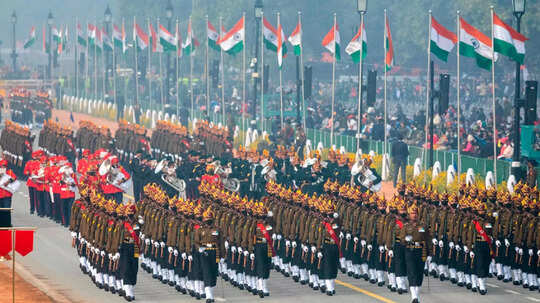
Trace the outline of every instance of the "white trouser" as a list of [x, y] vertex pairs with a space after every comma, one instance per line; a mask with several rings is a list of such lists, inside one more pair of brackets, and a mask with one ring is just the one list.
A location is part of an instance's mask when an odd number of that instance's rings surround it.
[[209, 299], [214, 299], [213, 292], [214, 287], [204, 287], [204, 292], [206, 296], [207, 301]]
[[134, 287], [135, 286], [131, 285], [126, 284], [125, 286], [124, 284], [124, 291], [126, 292], [126, 296], [129, 297], [134, 297]]
[[335, 288], [335, 280], [333, 279], [328, 279], [324, 280], [326, 287], [327, 292], [333, 292]]

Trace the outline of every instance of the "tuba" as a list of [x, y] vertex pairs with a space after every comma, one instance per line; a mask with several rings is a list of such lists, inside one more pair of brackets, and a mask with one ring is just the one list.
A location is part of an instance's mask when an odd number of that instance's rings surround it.
[[173, 175], [163, 174], [161, 176], [162, 181], [164, 182], [178, 191], [179, 195], [179, 197], [186, 198], [186, 184], [184, 180], [177, 177]]
[[240, 188], [240, 181], [236, 178], [224, 178], [223, 180], [222, 178], [222, 183], [224, 187], [224, 188], [232, 192], [239, 192]]

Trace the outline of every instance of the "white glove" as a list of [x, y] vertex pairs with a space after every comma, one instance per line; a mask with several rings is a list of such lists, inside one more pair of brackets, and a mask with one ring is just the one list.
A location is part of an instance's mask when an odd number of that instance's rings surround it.
[[292, 247], [296, 248], [297, 247], [297, 243], [298, 242], [294, 241], [291, 243]]
[[246, 250], [243, 251], [244, 256], [248, 256], [249, 254], [250, 253]]
[[76, 238], [77, 237], [77, 233], [75, 232], [71, 232], [71, 234], [72, 238]]
[[474, 258], [475, 255], [474, 252], [471, 251], [470, 253], [470, 257], [473, 258]]
[[523, 250], [521, 247], [519, 250], [519, 255], [523, 256], [521, 255], [523, 255]]
[[350, 240], [352, 236], [350, 235], [352, 234], [348, 233], [346, 235], [346, 239], [349, 240]]
[[250, 254], [250, 259], [253, 260], [255, 259], [255, 255], [253, 254], [254, 253]]
[[191, 261], [193, 260], [193, 258], [190, 254], [190, 256], [188, 256], [188, 260]]
[[145, 244], [148, 245], [150, 244], [150, 239], [146, 238], [148, 239], [145, 239]]
[[411, 242], [412, 240], [412, 236], [408, 235], [410, 236], [406, 236], [405, 239], [406, 242]]
[[433, 245], [437, 245], [438, 243], [437, 239], [435, 238], [433, 238], [432, 241]]
[[442, 248], [444, 247], [444, 243], [441, 239], [438, 243], [439, 247]]
[[160, 246], [163, 247], [165, 247], [165, 242], [161, 241], [163, 242], [160, 242]]
[[531, 256], [533, 255], [533, 250], [531, 249], [528, 250], [528, 255]]
[[515, 249], [516, 253], [519, 253], [519, 247], [516, 246]]
[[104, 257], [106, 253], [104, 252], [106, 251], [101, 251], [100, 254], [103, 258]]
[[341, 233], [340, 231], [339, 236], [340, 239], [344, 237], [344, 235], [342, 231]]
[[539, 251], [538, 249], [537, 254], [540, 258], [540, 250]]
[[174, 253], [173, 251], [175, 257], [177, 257], [179, 253], [180, 252], [176, 249], [174, 249]]
[[228, 241], [225, 241], [224, 244], [225, 248], [228, 249], [229, 245]]
[[198, 251], [200, 252], [198, 253], [203, 253], [205, 249], [204, 247], [199, 247]]
[[497, 247], [500, 247], [501, 246], [501, 242], [498, 240], [496, 240], [495, 243]]
[[286, 240], [285, 245], [288, 247], [292, 246], [291, 245], [290, 241], [288, 240]]
[[463, 249], [466, 254], [467, 252], [468, 254], [469, 250], [467, 246], [463, 246]]
[[452, 249], [454, 248], [454, 242], [449, 242], [449, 246], [451, 250]]
[[110, 252], [108, 255], [109, 260], [110, 259], [114, 258], [113, 257], [113, 256]]
[[141, 237], [140, 235], [141, 240], [144, 240], [146, 236], [144, 235], [146, 234], [141, 233]]
[[276, 234], [272, 234], [272, 239], [275, 240], [276, 240], [277, 236]]
[[353, 239], [354, 243], [358, 243], [358, 239], [359, 241], [358, 237], [354, 237]]
[[115, 261], [119, 259], [120, 258], [120, 254], [117, 252], [114, 256], [113, 258]]
[[231, 248], [232, 253], [235, 253], [236, 252], [236, 248], [237, 247], [233, 246]]
[[173, 248], [170, 246], [169, 245], [168, 250], [169, 254], [173, 252]]
[[383, 253], [385, 249], [384, 248], [383, 246], [379, 246], [379, 249], [380, 253]]
[[361, 240], [361, 244], [363, 247], [366, 246], [366, 241], [365, 240]]
[[282, 236], [281, 235], [277, 235], [277, 239], [280, 240], [282, 239]]
[[323, 256], [324, 255], [320, 252], [318, 252], [317, 255], [318, 258], [322, 258]]
[[240, 247], [237, 248], [239, 254], [242, 254], [243, 249]]
[[391, 259], [394, 255], [393, 250], [389, 250], [388, 253], [388, 255]]
[[505, 246], [509, 247], [510, 245], [510, 243], [508, 239], [503, 240], [505, 241]]
[[455, 246], [456, 251], [459, 251], [457, 252], [461, 251], [461, 247], [458, 245]]
[[311, 248], [312, 253], [315, 253], [316, 252], [316, 248], [317, 247], [313, 246]]
[[[306, 254], [307, 253], [309, 248], [307, 246], [303, 246], [303, 250]], [[539, 253], [540, 255], [540, 251], [539, 249]]]
[[160, 245], [159, 242], [155, 241], [154, 244], [154, 245], [157, 249]]
[[186, 253], [182, 253], [181, 256], [183, 260], [184, 258], [184, 261], [187, 257]]
[[368, 245], [367, 246], [368, 250], [371, 251], [372, 249], [372, 245], [370, 244]]

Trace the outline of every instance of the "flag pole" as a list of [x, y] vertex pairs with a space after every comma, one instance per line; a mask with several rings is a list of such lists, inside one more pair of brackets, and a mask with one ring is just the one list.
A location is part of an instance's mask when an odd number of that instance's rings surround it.
[[334, 48], [333, 54], [332, 73], [332, 79], [331, 100], [331, 129], [330, 146], [334, 145], [333, 144], [334, 130], [334, 114], [335, 92], [335, 77], [336, 55], [337, 48], [336, 37], [336, 30], [337, 16], [335, 12], [334, 15], [334, 22], [332, 30], [333, 30]]
[[97, 35], [98, 26], [97, 28], [97, 19], [96, 19], [94, 27], [94, 36], [95, 34], [94, 41], [94, 99], [95, 101], [98, 95], [97, 80]]
[[152, 116], [151, 119], [151, 124], [153, 121], [153, 112], [152, 91], [151, 70], [151, 65], [152, 43], [150, 43], [151, 36], [150, 25], [150, 19], [148, 16], [147, 21], [147, 27], [149, 40], [147, 41], [149, 42], [147, 46], [147, 55], [148, 57], [146, 69], [147, 69], [147, 73], [146, 73], [148, 80], [148, 86], [149, 106]]
[[[135, 69], [135, 74], [134, 72], [135, 80], [135, 106], [139, 105], [138, 104], [139, 91], [138, 78], [138, 45], [136, 29], [136, 18], [134, 15], [133, 20], [134, 39], [134, 43]], [[119, 108], [118, 108], [117, 111], [124, 110]]]
[[[457, 134], [457, 183], [459, 188], [460, 183], [461, 165], [461, 140], [460, 125], [461, 127], [460, 118], [460, 29], [460, 12], [458, 9], [457, 14], [457, 55], [457, 83], [456, 81], [457, 87]], [[458, 198], [459, 196], [459, 190], [458, 192]]]
[[491, 68], [492, 84], [492, 109], [493, 131], [493, 162], [494, 172], [493, 172], [495, 184], [497, 184], [497, 144], [496, 121], [496, 109], [495, 86], [495, 63], [494, 40], [494, 22], [493, 24], [494, 6], [492, 5], [490, 6], [491, 16], [491, 40], [492, 44], [491, 46], [492, 64]]
[[[282, 68], [278, 66], [279, 72], [280, 94], [280, 125], [282, 130], [283, 130], [284, 124], [283, 102], [283, 92], [282, 73]], [[277, 23], [278, 31], [279, 31], [280, 27], [280, 14], [278, 11], [277, 16]], [[281, 32], [279, 32], [278, 33], [278, 35], [281, 35]], [[277, 51], [282, 51], [280, 50], [279, 50]]]
[[[244, 44], [242, 56], [242, 80], [243, 90], [242, 111], [242, 130], [245, 131], [245, 112], [246, 92], [246, 74], [245, 76], [246, 68], [246, 38], [244, 35]], [[244, 31], [246, 26], [245, 21], [246, 23], [245, 16], [245, 12], [243, 12]]]
[[85, 62], [85, 77], [84, 81], [85, 85], [85, 97], [88, 97], [89, 93], [90, 85], [86, 86], [87, 80], [89, 84], [90, 83], [89, 72], [89, 53], [90, 49], [89, 48], [88, 29], [88, 20], [86, 20], [86, 43]]
[[358, 70], [358, 109], [357, 120], [356, 151], [360, 149], [361, 125], [362, 125], [361, 121], [362, 117], [361, 118], [362, 98], [362, 85], [363, 51], [363, 42], [364, 14], [363, 10], [360, 15], [360, 58]]
[[[191, 23], [192, 19], [191, 14], [189, 17], [188, 32], [187, 34], [189, 38], [190, 44], [189, 46], [190, 50], [189, 54], [190, 60], [190, 77], [189, 84], [190, 88], [191, 110], [191, 120], [193, 124], [194, 116], [194, 106], [193, 83], [192, 79], [193, 77], [193, 42], [194, 44], [192, 32], [194, 32], [193, 31]], [[192, 129], [194, 129], [195, 125], [192, 125]]]
[[[74, 52], [75, 60], [74, 64], [75, 66], [75, 77], [76, 83], [75, 88], [76, 86], [76, 91], [75, 96], [79, 98], [79, 77], [78, 72], [79, 74], [78, 65], [78, 36], [79, 30], [78, 21], [78, 17], [76, 17], [75, 19], [76, 29], [77, 27], [76, 33], [76, 37], [74, 40], [74, 44], [75, 54]], [[73, 109], [73, 103], [71, 103], [71, 112]]]
[[[160, 82], [160, 103], [161, 111], [164, 111], [164, 99], [163, 84], [163, 80], [162, 61], [162, 56], [163, 52], [159, 52], [159, 70], [160, 78], [159, 76]], [[157, 41], [154, 43], [160, 43], [159, 38], [159, 31], [160, 27], [159, 18], [157, 18], [157, 27], [156, 29], [157, 33], [156, 37], [155, 37]], [[157, 50], [157, 45], [156, 47], [156, 52]]]
[[299, 10], [298, 15], [298, 21], [300, 25], [300, 65], [301, 87], [302, 108], [303, 122], [303, 126], [304, 132], [306, 129], [306, 115], [305, 98], [304, 77], [305, 77], [304, 73], [303, 52], [303, 32], [301, 18], [302, 14]]
[[387, 42], [386, 42], [388, 38], [388, 26], [387, 11], [388, 10], [384, 9], [385, 21], [385, 31], [384, 29], [385, 36], [383, 42], [384, 40], [384, 137], [383, 154], [386, 155], [387, 151], [387, 69], [388, 71], [387, 63], [387, 59], [388, 53], [387, 55], [388, 49]]
[[179, 41], [179, 27], [178, 25], [179, 21], [177, 17], [176, 22], [176, 28], [175, 32], [176, 38], [175, 36], [177, 46], [177, 50], [175, 55], [176, 59], [176, 79], [175, 83], [176, 87], [176, 116], [178, 120], [179, 121], [180, 121], [179, 112], [179, 98], [180, 94], [179, 89], [179, 57], [178, 52], [181, 51], [181, 41]]
[[[221, 94], [222, 114], [222, 122], [225, 127], [226, 124], [226, 120], [225, 122], [226, 117], [225, 115], [226, 111], [225, 108], [224, 87], [224, 74], [225, 76], [224, 69], [224, 61], [223, 50], [220, 44], [220, 54], [221, 74]], [[222, 18], [220, 15], [219, 19], [220, 35], [220, 39], [222, 38], [224, 34], [222, 30], [223, 26], [222, 25]]]
[[105, 52], [105, 46], [104, 42], [105, 36], [104, 26], [104, 22], [103, 21], [102, 26], [103, 32], [101, 33], [102, 43], [102, 50], [101, 54], [103, 70], [102, 81], [102, 101], [105, 102], [105, 101], [106, 87], [105, 89], [106, 81], [105, 76], [107, 72], [107, 68], [105, 58], [106, 57]]
[[[424, 169], [427, 170], [428, 168], [427, 152], [428, 136], [428, 131], [429, 111], [430, 87], [430, 82], [429, 84], [430, 79], [431, 63], [430, 65], [431, 57], [431, 38], [432, 16], [432, 12], [433, 11], [429, 10], [429, 26], [428, 30], [427, 63], [426, 88], [426, 92], [425, 123], [425, 143], [423, 149], [423, 155]], [[424, 173], [424, 182], [426, 177]], [[432, 136], [434, 134], [429, 134]], [[433, 142], [433, 140], [430, 141]]]
[[[113, 101], [115, 106], [117, 106], [117, 92], [116, 73], [116, 51], [114, 37], [112, 37], [112, 46], [113, 50], [112, 55], [113, 67], [112, 65], [113, 81]], [[113, 33], [114, 31], [114, 23], [113, 25]], [[124, 21], [122, 19], [122, 25]]]
[[[264, 12], [261, 12], [261, 28], [260, 43], [261, 43], [260, 47], [261, 65], [260, 63], [261, 68], [261, 72], [260, 76], [261, 82], [261, 125], [263, 132], [265, 129], [264, 108], [265, 108], [264, 99], [264, 43], [263, 45], [264, 38]], [[260, 41], [256, 41], [257, 44]]]
[[208, 25], [209, 19], [207, 14], [206, 17], [206, 37], [206, 64], [205, 62], [206, 67], [205, 71], [206, 85], [206, 108], [208, 117], [210, 117], [210, 99], [209, 101], [210, 95], [209, 74], [209, 52], [208, 31]]

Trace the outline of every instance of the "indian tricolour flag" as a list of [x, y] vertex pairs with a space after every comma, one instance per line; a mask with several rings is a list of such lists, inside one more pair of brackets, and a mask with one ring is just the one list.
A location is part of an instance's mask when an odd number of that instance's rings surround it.
[[191, 20], [190, 18], [188, 25], [188, 30], [186, 39], [185, 43], [183, 43], [182, 47], [184, 55], [193, 55], [194, 52], [197, 46], [199, 46], [199, 43], [194, 36], [192, 28]]
[[525, 53], [525, 43], [528, 39], [523, 35], [515, 30], [511, 27], [505, 23], [493, 12], [493, 21], [494, 49], [495, 51], [511, 58], [515, 61], [523, 64]]
[[53, 27], [52, 30], [52, 34], [53, 40], [57, 42], [57, 43], [61, 43], [62, 41], [61, 35], [61, 31], [58, 31], [56, 27]]
[[122, 22], [122, 29], [118, 28], [118, 26], [114, 25], [113, 30], [113, 41], [115, 49], [120, 49], [124, 54], [126, 50], [125, 36], [125, 32], [124, 25]]
[[163, 52], [163, 48], [161, 44], [160, 44], [158, 40], [159, 40], [158, 35], [151, 24], [149, 24], [149, 31], [151, 35], [151, 40], [150, 42], [152, 46], [152, 51], [154, 52], [161, 53]]
[[220, 51], [220, 48], [217, 42], [219, 39], [219, 35], [217, 31], [213, 25], [212, 25], [209, 20], [207, 23], [207, 30], [208, 46], [217, 51]]
[[36, 35], [35, 26], [32, 26], [29, 37], [24, 44], [24, 49], [26, 49], [30, 47], [35, 43], [36, 39]]
[[[478, 66], [490, 71], [493, 57], [492, 44], [492, 40], [487, 36], [469, 24], [462, 18], [460, 18], [460, 55], [475, 58]], [[497, 61], [496, 53], [494, 60]]]
[[105, 30], [105, 28], [102, 28], [102, 34], [103, 44], [104, 50], [109, 51], [113, 51], [113, 43], [110, 36], [108, 34]]
[[337, 24], [335, 24], [331, 29], [325, 36], [323, 39], [322, 44], [325, 48], [333, 54], [335, 54], [335, 58], [340, 61], [340, 38], [339, 29]]
[[222, 49], [229, 54], [233, 55], [243, 50], [244, 46], [245, 32], [245, 20], [243, 16], [234, 26], [231, 30], [224, 35], [218, 42]]
[[86, 47], [87, 43], [87, 41], [83, 34], [83, 31], [80, 24], [77, 24], [77, 40], [79, 45], [83, 47]]
[[176, 37], [169, 32], [164, 26], [160, 24], [158, 30], [159, 40], [162, 47], [165, 52], [174, 52], [177, 50], [177, 46]]
[[364, 59], [367, 54], [367, 37], [365, 28], [365, 24], [362, 24], [362, 30], [359, 29], [357, 33], [350, 42], [346, 48], [346, 53], [350, 55], [354, 63], [360, 62], [360, 53], [362, 50], [362, 59]]
[[103, 33], [100, 29], [96, 27], [96, 44], [95, 42], [96, 51], [99, 55], [103, 49]]
[[149, 43], [149, 37], [139, 25], [135, 23], [134, 25], [133, 34], [133, 39], [135, 43], [138, 50], [140, 51], [144, 50], [148, 47]]
[[432, 17], [431, 22], [431, 29], [430, 38], [431, 36], [430, 45], [430, 51], [437, 57], [442, 61], [446, 62], [449, 54], [457, 43], [457, 36], [451, 31], [447, 29], [441, 25]]
[[[264, 43], [267, 49], [268, 49], [272, 51], [277, 52], [278, 48], [278, 32], [270, 23], [267, 19], [263, 17], [263, 31]], [[283, 54], [287, 54], [287, 49], [285, 44], [283, 44]], [[282, 32], [283, 37], [285, 37], [284, 33]]]
[[386, 51], [385, 58], [385, 65], [386, 71], [390, 71], [394, 65], [394, 54], [392, 38], [388, 18], [389, 17], [385, 16], [385, 53]]
[[93, 46], [95, 42], [96, 38], [96, 27], [92, 24], [89, 23], [87, 28], [87, 32], [88, 42], [89, 46]]
[[296, 56], [300, 56], [301, 52], [302, 29], [301, 22], [298, 22], [297, 26], [295, 28], [287, 40], [293, 45], [294, 49], [294, 53]]
[[281, 23], [278, 23], [278, 27], [277, 32], [278, 32], [277, 43], [277, 50], [278, 66], [281, 70], [283, 62], [283, 59], [286, 55], [286, 47], [284, 43], [285, 43], [286, 39]]

